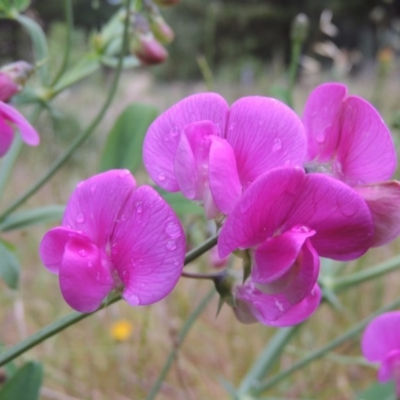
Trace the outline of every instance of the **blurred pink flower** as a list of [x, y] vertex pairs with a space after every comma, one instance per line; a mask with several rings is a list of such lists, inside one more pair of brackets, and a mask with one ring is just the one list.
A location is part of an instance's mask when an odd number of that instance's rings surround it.
[[1, 101], [0, 102], [0, 156], [5, 155], [12, 143], [14, 135], [13, 128], [13, 124], [19, 129], [23, 141], [31, 146], [36, 146], [40, 143], [40, 138], [37, 132], [25, 118], [13, 107]]
[[214, 218], [218, 213], [229, 214], [244, 190], [262, 173], [272, 168], [285, 165], [303, 165], [307, 145], [303, 126], [296, 114], [286, 105], [275, 99], [263, 97], [245, 97], [238, 100], [230, 107], [222, 97], [215, 93], [203, 93], [190, 96], [180, 101], [157, 118], [150, 127], [144, 140], [144, 162], [150, 176], [159, 186], [168, 191], [181, 191], [188, 199], [203, 202], [207, 218]]
[[59, 275], [61, 291], [67, 303], [79, 312], [91, 312], [97, 309], [108, 294], [113, 290], [122, 290], [122, 297], [133, 306], [151, 304], [165, 297], [173, 289], [179, 278], [182, 270], [185, 252], [185, 238], [180, 222], [172, 210], [158, 194], [149, 186], [137, 187], [134, 179], [128, 170], [113, 170], [96, 175], [79, 184], [68, 202], [61, 226], [52, 229], [44, 236], [39, 250], [42, 261], [50, 271]]
[[32, 73], [33, 71], [33, 66], [25, 61], [19, 61], [3, 66], [0, 70], [0, 101], [6, 102], [13, 96], [22, 90], [25, 83]]
[[391, 380], [395, 381], [397, 397], [400, 397], [400, 314], [399, 310], [382, 314], [371, 321], [364, 332], [361, 343], [362, 351], [367, 360], [371, 362], [380, 362], [380, 367], [378, 373], [378, 381], [385, 382]]
[[255, 180], [242, 196], [222, 227], [218, 242], [219, 256], [224, 257], [236, 250], [247, 250], [253, 265], [248, 282], [236, 292], [240, 299], [252, 304], [258, 311], [262, 323], [275, 321], [310, 295], [317, 281], [320, 265], [319, 256], [345, 261], [360, 257], [369, 249], [373, 235], [373, 226], [370, 212], [363, 198], [345, 184], [331, 177], [321, 174], [306, 174], [301, 167], [282, 167], [268, 171]]
[[303, 122], [306, 129], [308, 143], [306, 168], [307, 172], [321, 172], [331, 175], [353, 187], [366, 201], [370, 209], [374, 222], [375, 228], [372, 246], [380, 246], [392, 240], [400, 234], [400, 183], [396, 181], [388, 181], [392, 176], [396, 168], [396, 155], [394, 145], [389, 131], [379, 114], [370, 103], [357, 96], [349, 96], [344, 85], [336, 83], [328, 83], [319, 86], [311, 93], [306, 103], [303, 118]]

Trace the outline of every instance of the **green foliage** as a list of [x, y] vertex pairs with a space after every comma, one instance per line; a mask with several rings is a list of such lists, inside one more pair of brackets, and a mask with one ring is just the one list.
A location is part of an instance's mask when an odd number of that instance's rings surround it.
[[12, 247], [2, 240], [0, 240], [0, 276], [9, 288], [13, 289], [17, 289], [19, 284], [20, 270], [20, 266], [19, 262], [11, 248]]
[[43, 374], [43, 369], [41, 364], [37, 362], [29, 362], [24, 365], [5, 383], [0, 392], [0, 400], [39, 400], [40, 392], [40, 388], [42, 384]]
[[36, 225], [41, 223], [55, 221], [60, 220], [64, 211], [64, 206], [56, 205], [41, 207], [35, 209], [22, 211], [11, 214], [4, 219], [0, 224], [0, 231], [9, 231], [24, 228], [29, 226]]
[[375, 383], [357, 397], [357, 400], [396, 400], [395, 390], [395, 386], [393, 382], [390, 382], [385, 384]]
[[108, 136], [100, 162], [100, 171], [117, 168], [124, 168], [128, 169], [133, 173], [137, 171], [142, 165], [142, 149], [144, 136], [148, 128], [152, 122], [158, 115], [158, 110], [152, 106], [136, 103], [130, 105], [120, 114]]
[[174, 210], [178, 216], [182, 217], [186, 215], [194, 215], [203, 216], [204, 212], [203, 208], [191, 201], [186, 198], [179, 192], [171, 193], [173, 192], [167, 192], [162, 189], [156, 188], [159, 193]]

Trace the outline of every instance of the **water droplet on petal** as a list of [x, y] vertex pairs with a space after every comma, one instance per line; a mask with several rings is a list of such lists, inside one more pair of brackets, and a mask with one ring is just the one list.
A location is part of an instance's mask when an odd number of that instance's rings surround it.
[[91, 184], [90, 190], [93, 194], [94, 193], [96, 189], [97, 186], [94, 184], [92, 186]]
[[130, 295], [126, 297], [126, 301], [128, 301], [128, 303], [135, 306], [135, 305], [139, 305], [140, 304], [140, 300], [139, 297], [133, 294]]
[[96, 281], [99, 281], [100, 279], [100, 272], [97, 272], [96, 277]]
[[168, 241], [166, 246], [168, 250], [174, 250], [176, 248], [176, 244], [173, 240], [169, 240], [171, 241]]
[[274, 152], [280, 150], [282, 147], [282, 143], [280, 139], [279, 138], [275, 138], [274, 140], [274, 144], [272, 148], [273, 153]]
[[159, 173], [158, 178], [160, 181], [164, 181], [166, 177], [164, 173]]
[[275, 302], [275, 304], [280, 311], [282, 312], [284, 309], [283, 305], [280, 301], [276, 299]]
[[287, 166], [291, 164], [291, 160], [287, 160], [284, 162], [284, 166], [285, 165]]
[[111, 252], [114, 256], [115, 255], [119, 253], [119, 247], [117, 243], [116, 242], [112, 244], [111, 248]]
[[178, 127], [173, 127], [170, 133], [171, 137], [177, 137], [180, 131]]
[[122, 178], [130, 174], [129, 170], [125, 169], [123, 170], [121, 170], [118, 175], [118, 176]]
[[236, 125], [234, 124], [236, 123], [231, 123], [229, 129], [232, 130], [234, 129]]
[[141, 201], [137, 201], [135, 204], [136, 211], [138, 214], [142, 213], [143, 209], [143, 206]]
[[79, 223], [83, 223], [85, 221], [85, 217], [83, 213], [79, 213], [76, 218], [76, 222]]
[[86, 257], [87, 253], [85, 249], [80, 249], [78, 252], [79, 255], [83, 257]]
[[87, 264], [87, 265], [90, 269], [93, 265], [93, 262], [92, 261], [88, 261]]
[[316, 135], [315, 139], [317, 143], [321, 144], [325, 142], [326, 138], [326, 131], [324, 130], [320, 130], [322, 131], [319, 131]]
[[174, 222], [169, 222], [166, 227], [165, 230], [166, 233], [172, 238], [178, 238], [181, 234], [180, 229], [178, 224]]

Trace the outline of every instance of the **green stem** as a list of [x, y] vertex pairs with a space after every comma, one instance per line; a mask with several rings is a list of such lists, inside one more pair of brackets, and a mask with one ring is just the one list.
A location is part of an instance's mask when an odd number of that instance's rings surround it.
[[185, 265], [189, 264], [191, 262], [196, 259], [201, 255], [212, 248], [217, 244], [218, 239], [218, 235], [216, 235], [209, 238], [202, 244], [196, 248], [187, 253], [185, 260]]
[[[16, 136], [10, 150], [5, 157], [1, 165], [0, 176], [0, 199], [3, 194], [17, 159], [23, 147], [23, 142], [20, 135], [16, 135]], [[33, 124], [35, 124], [42, 110], [42, 105], [37, 105], [34, 110], [29, 121]]]
[[169, 354], [165, 364], [156, 382], [152, 388], [151, 391], [147, 397], [147, 400], [153, 400], [157, 394], [160, 389], [163, 382], [176, 356], [179, 349], [187, 335], [191, 327], [195, 321], [205, 308], [211, 300], [215, 293], [215, 289], [213, 287], [194, 310], [189, 316], [181, 330], [179, 334], [177, 342], [171, 350]]
[[338, 278], [331, 278], [325, 282], [326, 286], [330, 288], [335, 292], [339, 292], [343, 290], [353, 286], [378, 277], [387, 273], [395, 270], [400, 267], [400, 256], [396, 256], [373, 267], [359, 272]]
[[100, 307], [99, 309], [92, 313], [82, 314], [84, 313], [74, 312], [61, 318], [47, 326], [11, 348], [0, 353], [0, 366], [4, 365], [25, 352], [34, 347], [48, 338], [56, 334], [70, 326], [86, 318], [100, 310], [120, 300], [121, 296], [116, 296]]
[[[13, 347], [1, 353], [0, 354], [0, 366], [3, 365], [42, 342], [46, 339], [54, 335], [70, 326], [95, 313], [100, 310], [105, 308], [121, 299], [121, 296], [115, 296], [105, 303], [99, 309], [92, 313], [82, 314], [83, 313], [74, 312], [52, 323], [47, 326]], [[216, 244], [217, 237], [212, 237], [202, 245], [185, 255], [184, 266], [210, 249], [210, 243], [215, 243], [211, 245], [211, 247]], [[214, 287], [211, 291], [215, 292]], [[186, 331], [183, 337], [186, 335]], [[186, 329], [188, 330], [190, 326]]]
[[359, 334], [373, 318], [385, 312], [400, 306], [400, 297], [395, 300], [395, 301], [388, 305], [381, 308], [376, 311], [342, 335], [338, 337], [324, 346], [312, 352], [307, 356], [295, 363], [289, 368], [277, 374], [261, 384], [256, 388], [253, 389], [251, 393], [255, 395], [258, 395], [265, 391], [280, 381], [286, 378], [293, 373], [313, 361], [321, 357], [326, 353], [341, 345], [341, 344]]
[[181, 273], [181, 277], [184, 277], [192, 279], [209, 280], [214, 280], [223, 276], [223, 273], [214, 273], [204, 274], [192, 273], [184, 271]]
[[58, 72], [52, 82], [50, 86], [54, 87], [61, 77], [62, 77], [68, 66], [70, 58], [72, 38], [73, 26], [73, 17], [72, 0], [64, 0], [65, 16], [67, 31], [66, 40], [64, 50], [64, 55], [62, 63]]
[[302, 46], [302, 42], [298, 40], [293, 40], [292, 44], [291, 55], [288, 80], [289, 80], [288, 87], [288, 105], [293, 109], [293, 92], [296, 81], [297, 74], [299, 65], [299, 61], [301, 53]]
[[259, 357], [242, 381], [238, 389], [238, 395], [242, 396], [249, 392], [254, 387], [259, 384], [260, 379], [265, 376], [274, 364], [281, 354], [285, 346], [297, 332], [301, 325], [279, 329], [268, 343]]
[[[113, 81], [107, 97], [101, 109], [90, 125], [72, 142], [70, 146], [53, 164], [46, 173], [21, 196], [16, 200], [4, 211], [0, 217], [0, 221], [3, 221], [6, 216], [7, 216], [21, 205], [42, 187], [66, 162], [74, 152], [93, 132], [101, 122], [115, 95], [122, 70], [124, 54], [128, 47], [129, 35], [128, 37], [129, 25], [129, 19], [127, 16], [124, 26], [124, 35], [123, 50], [120, 55], [119, 60], [114, 79]], [[127, 15], [129, 15], [129, 8], [130, 0], [128, 0], [127, 7]]]

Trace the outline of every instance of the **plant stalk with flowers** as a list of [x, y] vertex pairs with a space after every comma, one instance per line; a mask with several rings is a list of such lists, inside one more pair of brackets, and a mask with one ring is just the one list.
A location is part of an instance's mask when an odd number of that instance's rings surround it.
[[[155, 398], [190, 328], [216, 293], [220, 296], [219, 310], [226, 303], [240, 323], [258, 323], [277, 328], [276, 334], [237, 388], [226, 385], [233, 398], [256, 398], [278, 382], [367, 328], [362, 339], [363, 352], [368, 361], [380, 362], [379, 381], [394, 380], [399, 395], [399, 342], [395, 332], [398, 327], [398, 312], [379, 314], [400, 306], [399, 299], [382, 308], [341, 336], [271, 378], [268, 374], [289, 343], [324, 302], [335, 305], [336, 293], [399, 268], [399, 257], [361, 272], [340, 277], [326, 275], [320, 258], [344, 262], [358, 259], [371, 249], [391, 242], [400, 235], [400, 183], [392, 179], [397, 163], [393, 141], [386, 125], [375, 108], [364, 99], [348, 94], [345, 85], [327, 82], [310, 92], [302, 118], [281, 101], [270, 97], [250, 96], [238, 99], [231, 105], [218, 93], [199, 93], [181, 100], [156, 118], [148, 108], [135, 109], [134, 124], [143, 121], [143, 164], [155, 185], [138, 185], [131, 169], [122, 168], [109, 146], [103, 155], [107, 169], [80, 182], [71, 195], [64, 210], [61, 223], [49, 230], [40, 241], [39, 252], [43, 265], [58, 278], [61, 295], [75, 312], [59, 319], [20, 342], [0, 352], [0, 365], [7, 365], [28, 350], [70, 326], [123, 299], [132, 307], [142, 307], [161, 301], [173, 291], [180, 278], [212, 281], [211, 291], [199, 302], [182, 329], [161, 373], [148, 394], [148, 400]], [[88, 127], [75, 137], [70, 145], [45, 174], [0, 213], [0, 230], [6, 231], [54, 219], [54, 209], [34, 210], [22, 216], [16, 210], [45, 185], [87, 138], [95, 132], [114, 98], [122, 68], [163, 62], [168, 54], [164, 46], [173, 40], [174, 34], [156, 5], [173, 5], [176, 1], [126, 1], [106, 25], [90, 38], [91, 50], [77, 64], [70, 65], [71, 33], [73, 22], [72, 1], [65, 0], [66, 21], [69, 27], [63, 61], [57, 72], [49, 70], [46, 38], [38, 23], [21, 13], [29, 6], [28, 0], [0, 5], [1, 17], [17, 20], [31, 36], [35, 51], [36, 67], [20, 61], [0, 69], [0, 155], [3, 159], [0, 172], [0, 194], [4, 193], [24, 143], [36, 147], [40, 141], [35, 124], [40, 114], [51, 108], [50, 103], [57, 95], [105, 65], [116, 68], [114, 80], [99, 112]], [[187, 251], [193, 244], [179, 208], [175, 202], [177, 198], [190, 209], [192, 201], [203, 208], [205, 231], [212, 231], [198, 247]], [[294, 50], [288, 92], [290, 104], [301, 46], [304, 41], [307, 20], [302, 16], [294, 22], [303, 24], [299, 38], [293, 28]], [[189, 271], [183, 268], [211, 250], [210, 264], [218, 268], [211, 271]], [[119, 149], [125, 146], [120, 120], [109, 142]], [[16, 287], [15, 274], [7, 264], [0, 272], [9, 287]], [[18, 108], [28, 104], [34, 106], [34, 116], [29, 123]], [[38, 86], [23, 88], [34, 69], [39, 74]], [[11, 378], [0, 391], [0, 395], [19, 386]], [[15, 255], [1, 242], [0, 250], [15, 264]], [[37, 371], [36, 390], [40, 387], [41, 373], [34, 365], [27, 365]]]

